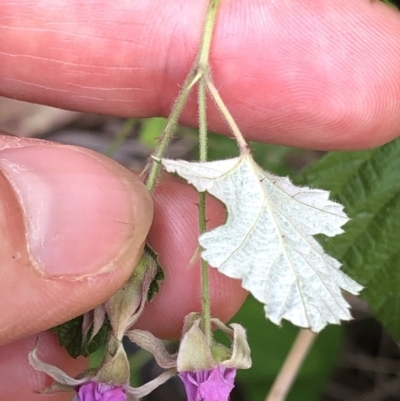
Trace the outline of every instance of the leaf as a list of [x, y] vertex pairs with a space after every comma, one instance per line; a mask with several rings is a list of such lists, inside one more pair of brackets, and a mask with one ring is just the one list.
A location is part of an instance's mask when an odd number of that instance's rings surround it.
[[368, 302], [372, 312], [396, 339], [400, 341], [400, 248], [399, 244], [400, 226], [400, 138], [377, 149], [353, 152], [332, 152], [308, 169], [301, 178], [302, 183], [321, 186], [332, 191], [332, 195], [344, 204], [352, 220], [346, 226], [346, 233], [338, 237], [324, 239], [324, 248], [343, 262], [343, 270], [366, 287], [361, 296]]
[[150, 245], [146, 243], [144, 251], [147, 255], [153, 259], [156, 265], [157, 270], [153, 280], [150, 285], [150, 287], [148, 291], [147, 300], [149, 302], [151, 302], [159, 291], [160, 291], [160, 288], [161, 282], [165, 280], [165, 271], [164, 269], [159, 262], [158, 258], [158, 254], [154, 251]]
[[223, 202], [227, 208], [228, 216], [225, 224], [201, 236], [199, 242], [203, 249], [202, 257], [221, 272], [230, 277], [242, 279], [242, 286], [253, 294], [256, 299], [263, 303], [267, 318], [278, 325], [283, 318], [301, 327], [308, 327], [317, 332], [327, 324], [351, 319], [348, 303], [343, 298], [340, 287], [355, 295], [363, 288], [340, 271], [340, 262], [325, 254], [320, 244], [311, 236], [320, 233], [330, 236], [342, 233], [341, 226], [348, 221], [342, 206], [329, 200], [329, 193], [321, 190], [296, 187], [288, 179], [275, 176], [263, 171], [248, 154], [238, 158], [204, 163], [193, 163], [163, 159], [162, 163], [167, 171], [177, 173], [195, 186], [198, 191], [207, 191]]
[[94, 337], [93, 339], [90, 339], [90, 331], [85, 342], [82, 344], [83, 335], [82, 332], [83, 316], [78, 316], [76, 318], [52, 328], [51, 331], [56, 332], [61, 346], [65, 347], [71, 357], [76, 358], [81, 355], [86, 357], [98, 350], [101, 346], [105, 345], [110, 329], [110, 325], [107, 318], [105, 322], [99, 331]]

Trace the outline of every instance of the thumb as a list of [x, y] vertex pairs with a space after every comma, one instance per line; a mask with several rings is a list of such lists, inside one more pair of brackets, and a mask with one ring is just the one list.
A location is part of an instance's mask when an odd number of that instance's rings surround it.
[[130, 172], [106, 157], [83, 149], [35, 140], [0, 136], [0, 271], [0, 344], [10, 342], [27, 335], [47, 329], [86, 311], [103, 302], [127, 280], [140, 257], [146, 236], [151, 224], [153, 213], [152, 201], [144, 185]]

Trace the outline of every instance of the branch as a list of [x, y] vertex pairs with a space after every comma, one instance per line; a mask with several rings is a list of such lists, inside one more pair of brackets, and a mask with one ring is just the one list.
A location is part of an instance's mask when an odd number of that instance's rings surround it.
[[317, 335], [309, 330], [301, 329], [284, 363], [265, 401], [284, 401], [288, 393], [307, 354]]

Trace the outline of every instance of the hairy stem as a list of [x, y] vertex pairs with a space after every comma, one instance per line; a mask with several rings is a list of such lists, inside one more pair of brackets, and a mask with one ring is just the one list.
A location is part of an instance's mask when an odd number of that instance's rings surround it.
[[220, 0], [210, 0], [208, 6], [206, 15], [206, 19], [202, 33], [201, 44], [196, 61], [197, 67], [208, 69], [209, 67], [209, 57], [212, 40], [218, 10], [220, 2]]
[[[208, 264], [205, 260], [201, 259], [201, 276], [202, 298], [202, 315], [204, 327], [204, 331], [208, 342], [210, 345], [212, 340], [211, 323], [210, 295], [209, 290], [209, 271]], [[206, 92], [205, 83], [202, 78], [199, 83], [198, 94], [199, 118], [199, 146], [200, 162], [207, 162], [207, 130], [206, 107]], [[199, 192], [199, 232], [201, 236], [206, 230], [206, 192]]]
[[284, 401], [288, 393], [307, 354], [317, 335], [309, 330], [301, 329], [283, 365], [265, 401]]
[[[207, 132], [206, 109], [206, 83], [203, 77], [209, 74], [209, 57], [214, 29], [220, 0], [210, 0], [208, 6], [199, 48], [196, 59], [188, 76], [176, 100], [160, 139], [152, 160], [149, 174], [146, 181], [147, 187], [150, 192], [154, 191], [160, 166], [158, 161], [163, 155], [176, 127], [180, 115], [191, 91], [195, 84], [199, 82], [198, 100], [199, 112], [199, 135], [200, 161], [206, 162], [207, 158]], [[202, 314], [205, 334], [209, 343], [212, 341], [211, 322], [211, 314], [209, 288], [209, 276], [208, 265], [206, 261], [201, 260], [202, 306]], [[199, 230], [201, 235], [206, 231], [205, 192], [199, 194]]]
[[231, 130], [236, 140], [240, 150], [241, 154], [249, 154], [249, 149], [248, 145], [240, 131], [234, 119], [225, 104], [213, 82], [212, 78], [209, 74], [205, 74], [204, 77], [208, 90], [212, 98], [222, 114]]
[[[199, 154], [201, 162], [207, 162], [207, 128], [206, 105], [206, 85], [203, 78], [204, 74], [208, 74], [209, 68], [209, 57], [212, 39], [220, 0], [210, 0], [207, 11], [205, 24], [203, 30], [200, 48], [196, 62], [198, 70], [202, 77], [199, 82], [198, 95], [199, 119]], [[209, 286], [209, 271], [208, 264], [205, 260], [201, 259], [201, 276], [202, 298], [202, 318], [204, 326], [204, 331], [208, 342], [210, 345], [212, 341], [211, 320], [211, 312]], [[206, 195], [204, 191], [199, 194], [199, 232], [201, 236], [206, 230]]]
[[[159, 140], [159, 142], [155, 152], [153, 155], [156, 160], [162, 157], [165, 151], [177, 125], [179, 117], [183, 109], [189, 95], [193, 87], [201, 77], [201, 73], [198, 73], [194, 70], [192, 70], [187, 77], [181, 90], [175, 102]], [[155, 187], [160, 166], [158, 161], [153, 159], [151, 163], [150, 171], [146, 181], [147, 188], [151, 194]]]
[[219, 4], [221, 0], [210, 0], [208, 7], [200, 44], [196, 59], [192, 67], [191, 71], [186, 79], [169, 116], [165, 127], [160, 137], [159, 143], [153, 156], [156, 160], [152, 160], [149, 174], [146, 181], [148, 190], [152, 193], [156, 184], [158, 174], [160, 166], [157, 160], [162, 157], [177, 125], [179, 117], [190, 93], [194, 86], [209, 68], [209, 56], [214, 28]]

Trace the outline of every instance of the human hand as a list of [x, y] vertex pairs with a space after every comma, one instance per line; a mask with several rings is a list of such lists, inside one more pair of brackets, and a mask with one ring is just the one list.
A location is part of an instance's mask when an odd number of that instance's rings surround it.
[[[400, 32], [399, 13], [380, 3], [360, 0], [284, 1], [235, 1], [222, 3], [211, 55], [214, 79], [228, 107], [248, 138], [317, 149], [357, 149], [381, 144], [395, 137], [400, 123], [400, 44], [396, 39]], [[36, 374], [27, 364], [26, 354], [32, 349], [34, 338], [25, 336], [42, 331], [89, 309], [107, 299], [130, 275], [151, 221], [151, 203], [139, 181], [107, 159], [89, 152], [31, 140], [3, 137], [0, 142], [0, 166], [15, 188], [3, 177], [1, 226], [3, 231], [0, 324], [0, 343], [10, 343], [0, 349], [0, 383], [3, 399], [41, 400], [41, 396], [32, 393], [46, 384], [44, 375]], [[127, 116], [167, 115], [194, 57], [207, 1], [185, 2], [132, 1], [115, 5], [92, 1], [33, 3], [24, 1], [0, 4], [0, 93], [5, 96], [72, 109]], [[140, 325], [164, 337], [177, 336], [185, 313], [199, 308], [198, 268], [187, 268], [197, 244], [197, 194], [185, 185], [173, 181], [162, 183], [156, 192], [154, 221], [148, 239], [159, 253], [168, 277], [159, 296], [147, 309]], [[213, 314], [226, 320], [238, 309], [245, 296], [238, 283], [211, 271]], [[73, 375], [82, 370], [83, 361], [71, 361], [49, 333], [41, 333], [43, 358]], [[42, 278], [32, 266], [26, 251], [24, 219], [34, 238], [28, 237], [29, 246], [44, 251], [45, 265], [55, 274], [69, 275], [70, 279]], [[210, 129], [226, 133], [224, 122], [210, 102]], [[217, 202], [210, 200], [209, 215], [212, 225], [222, 221], [223, 210]], [[197, 120], [194, 100], [182, 115], [182, 123], [195, 125]], [[46, 234], [42, 239], [32, 229], [37, 223]], [[49, 401], [68, 399], [68, 395], [51, 395]], [[71, 275], [91, 275], [80, 280], [71, 280]], [[96, 271], [103, 271], [114, 265], [114, 269], [99, 275]], [[88, 197], [81, 197], [83, 186]]]

